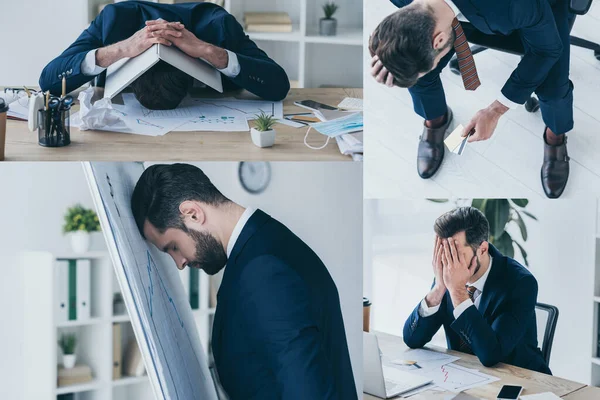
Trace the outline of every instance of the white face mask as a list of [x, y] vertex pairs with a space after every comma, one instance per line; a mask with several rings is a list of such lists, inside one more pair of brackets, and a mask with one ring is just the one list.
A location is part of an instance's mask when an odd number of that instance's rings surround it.
[[[330, 139], [346, 134], [362, 131], [363, 129], [363, 117], [362, 113], [353, 113], [353, 114], [340, 118], [335, 119], [328, 121], [311, 124], [310, 127], [305, 136], [304, 142], [307, 147], [317, 150], [322, 149], [327, 146]], [[307, 143], [307, 138], [311, 129], [315, 129], [320, 133], [327, 136], [327, 141], [322, 147], [313, 147]]]

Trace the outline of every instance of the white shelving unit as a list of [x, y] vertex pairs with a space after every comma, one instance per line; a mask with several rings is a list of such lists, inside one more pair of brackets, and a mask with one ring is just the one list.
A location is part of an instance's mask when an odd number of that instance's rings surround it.
[[600, 200], [597, 200], [597, 215], [596, 232], [595, 245], [594, 276], [594, 288], [593, 301], [594, 305], [593, 309], [594, 314], [592, 351], [591, 365], [591, 384], [594, 386], [600, 386], [600, 354], [598, 351], [600, 344], [599, 330], [600, 324]]
[[[113, 381], [113, 324], [121, 324], [121, 340], [123, 353], [128, 342], [135, 338], [128, 314], [113, 315], [113, 298], [120, 290], [108, 252], [92, 252], [84, 254], [53, 254], [46, 252], [28, 252], [21, 255], [18, 267], [24, 271], [25, 285], [24, 295], [25, 315], [24, 357], [27, 361], [24, 381], [33, 383], [24, 386], [24, 399], [55, 400], [59, 395], [74, 393], [76, 400], [129, 400], [154, 398], [147, 376], [137, 377], [124, 376]], [[57, 260], [72, 260], [86, 259], [91, 261], [91, 279], [90, 297], [91, 315], [89, 319], [57, 322], [54, 305], [58, 298], [54, 271]], [[57, 366], [62, 363], [62, 355], [57, 343], [62, 333], [76, 333], [78, 341], [76, 350], [77, 362], [88, 365], [92, 368], [93, 380], [82, 384], [57, 388]], [[198, 277], [199, 308], [192, 311], [195, 319], [204, 350], [208, 353], [210, 342], [210, 334], [215, 307], [215, 292], [218, 288], [218, 282], [213, 283], [212, 292], [210, 278], [202, 271]], [[181, 274], [183, 286], [188, 294], [190, 289], [190, 272], [187, 268]]]
[[[249, 33], [250, 38], [273, 59], [285, 69], [290, 80], [301, 88], [316, 88], [325, 86], [361, 88], [363, 76], [362, 68], [363, 38], [362, 30], [363, 22], [363, 0], [337, 0], [339, 8], [334, 17], [338, 20], [338, 31], [336, 37], [319, 36], [319, 20], [323, 15], [321, 7], [327, 0], [224, 0], [224, 8], [234, 16], [243, 25], [244, 12], [287, 12], [293, 20], [293, 31], [289, 33]], [[106, 3], [106, 0], [88, 0], [88, 20], [92, 20], [99, 4]], [[175, 3], [189, 2], [186, 0], [174, 0]]]

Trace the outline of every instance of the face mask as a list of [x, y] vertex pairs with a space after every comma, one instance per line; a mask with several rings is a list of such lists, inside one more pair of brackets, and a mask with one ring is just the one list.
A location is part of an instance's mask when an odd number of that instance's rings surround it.
[[[327, 146], [330, 139], [346, 134], [362, 131], [363, 129], [363, 117], [362, 113], [354, 113], [348, 116], [324, 122], [311, 124], [309, 129], [305, 135], [304, 142], [307, 147], [317, 150], [322, 149]], [[311, 129], [315, 129], [320, 133], [327, 136], [327, 141], [322, 147], [313, 147], [307, 143], [307, 138]]]

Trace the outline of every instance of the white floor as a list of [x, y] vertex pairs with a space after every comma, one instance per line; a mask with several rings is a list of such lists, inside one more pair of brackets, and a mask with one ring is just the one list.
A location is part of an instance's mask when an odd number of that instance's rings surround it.
[[[432, 179], [422, 180], [416, 172], [416, 161], [418, 138], [422, 130], [422, 119], [414, 113], [411, 98], [406, 89], [385, 87], [374, 80], [365, 67], [365, 140], [364, 189], [366, 198], [406, 197], [413, 198], [484, 197], [545, 197], [540, 181], [540, 169], [543, 158], [543, 145], [542, 134], [544, 127], [540, 112], [530, 114], [522, 107], [510, 111], [502, 117], [493, 137], [489, 141], [470, 144], [462, 156], [446, 153], [443, 165]], [[571, 78], [574, 83], [574, 108], [575, 129], [569, 133], [568, 151], [571, 158], [569, 183], [561, 199], [584, 195], [600, 195], [600, 62], [594, 58], [593, 52], [571, 46]], [[492, 102], [519, 61], [519, 57], [489, 50], [474, 56], [482, 85], [473, 93], [465, 92], [461, 79], [446, 68], [442, 76], [448, 103], [453, 110], [456, 123], [466, 124], [479, 109], [484, 108]], [[588, 14], [577, 19], [572, 34], [600, 43], [600, 1], [595, 1]], [[365, 6], [365, 35], [366, 39], [381, 20], [396, 9], [388, 0], [370, 0], [370, 6]], [[365, 49], [365, 63], [369, 63], [369, 52]]]

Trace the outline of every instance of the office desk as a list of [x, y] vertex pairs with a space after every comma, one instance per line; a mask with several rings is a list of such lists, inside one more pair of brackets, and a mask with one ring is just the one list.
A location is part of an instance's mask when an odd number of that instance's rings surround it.
[[[492, 368], [485, 368], [475, 356], [445, 349], [434, 346], [428, 346], [427, 349], [460, 357], [456, 364], [472, 369], [476, 369], [482, 372], [496, 377], [500, 380], [481, 387], [464, 391], [477, 398], [488, 399], [495, 399], [503, 385], [518, 385], [524, 388], [523, 395], [547, 392], [552, 392], [561, 397], [578, 400], [598, 399], [596, 388], [591, 388], [583, 384], [548, 375], [501, 363]], [[385, 354], [385, 344], [404, 345], [401, 337], [380, 333], [376, 333], [383, 353]], [[410, 400], [417, 400], [444, 399], [450, 392], [444, 392], [426, 391], [411, 397]], [[375, 400], [379, 398], [364, 393], [363, 400]], [[575, 396], [581, 390], [581, 397], [565, 397], [571, 395]]]
[[562, 397], [565, 399], [570, 400], [595, 400], [600, 399], [600, 388], [596, 387], [587, 386], [567, 395]]
[[[26, 122], [8, 120], [5, 157], [6, 161], [79, 161], [83, 160], [106, 161], [140, 161], [157, 160], [182, 161], [215, 160], [228, 161], [237, 160], [294, 161], [352, 161], [351, 157], [342, 155], [334, 139], [322, 150], [312, 150], [304, 145], [304, 138], [308, 127], [294, 128], [286, 125], [276, 124], [276, 142], [272, 148], [258, 148], [251, 142], [250, 132], [172, 132], [160, 137], [98, 131], [81, 131], [71, 128], [71, 144], [63, 148], [45, 148], [37, 144], [37, 132], [29, 132]], [[310, 99], [335, 106], [345, 97], [362, 97], [362, 89], [292, 89], [284, 102], [284, 114], [304, 112], [308, 110], [295, 106], [294, 101]], [[326, 137], [313, 130], [309, 136], [308, 143], [319, 148], [325, 141]], [[247, 92], [240, 92], [233, 94], [239, 98], [257, 98]]]

